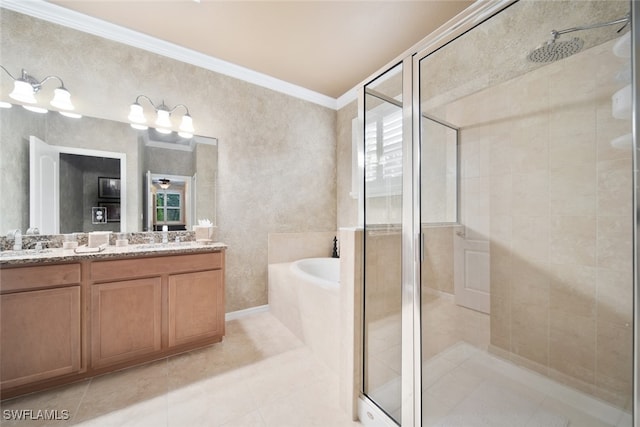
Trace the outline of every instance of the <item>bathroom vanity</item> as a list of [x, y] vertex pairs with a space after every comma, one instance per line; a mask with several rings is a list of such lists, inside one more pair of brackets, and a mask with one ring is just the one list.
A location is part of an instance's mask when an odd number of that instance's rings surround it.
[[55, 248], [45, 253], [0, 256], [0, 377], [1, 399], [70, 382], [157, 359], [221, 341], [225, 331], [224, 286], [225, 246], [221, 244], [205, 245], [193, 243], [178, 246], [166, 245], [133, 245], [121, 248], [109, 247], [101, 253], [80, 254]]

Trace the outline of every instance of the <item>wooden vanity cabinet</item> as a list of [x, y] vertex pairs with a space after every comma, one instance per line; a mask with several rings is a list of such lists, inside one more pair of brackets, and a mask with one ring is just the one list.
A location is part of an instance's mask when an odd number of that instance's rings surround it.
[[3, 264], [0, 268], [0, 392], [3, 399], [154, 360], [221, 341], [225, 331], [224, 286], [224, 251], [176, 254], [81, 260], [74, 263], [44, 264]]
[[81, 267], [79, 263], [68, 264], [4, 268], [0, 269], [0, 387], [6, 389], [75, 373], [81, 372]]
[[153, 358], [220, 341], [224, 334], [224, 251], [197, 254], [98, 261], [91, 262], [91, 367], [96, 369], [128, 362]]
[[[205, 339], [214, 339], [224, 334], [224, 308], [224, 294], [222, 270], [205, 271], [170, 275], [168, 279], [168, 347], [175, 347]], [[215, 311], [212, 307], [218, 307]]]

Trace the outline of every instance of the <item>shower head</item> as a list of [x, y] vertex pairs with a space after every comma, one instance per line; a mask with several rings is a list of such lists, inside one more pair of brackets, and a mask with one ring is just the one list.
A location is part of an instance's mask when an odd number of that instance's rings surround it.
[[528, 60], [532, 62], [542, 63], [551, 62], [566, 58], [580, 51], [583, 47], [584, 43], [582, 39], [576, 37], [568, 41], [556, 41], [557, 36], [554, 36], [554, 38], [535, 49], [527, 56]]
[[620, 32], [630, 23], [630, 13], [623, 17], [615, 20], [583, 26], [570, 28], [557, 31], [555, 30], [551, 31], [551, 40], [545, 43], [532, 51], [527, 57], [529, 61], [541, 63], [546, 62], [551, 62], [566, 58], [580, 51], [584, 45], [584, 41], [576, 37], [569, 41], [557, 41], [558, 37], [563, 34], [577, 31], [588, 30], [618, 24], [625, 24], [616, 32]]

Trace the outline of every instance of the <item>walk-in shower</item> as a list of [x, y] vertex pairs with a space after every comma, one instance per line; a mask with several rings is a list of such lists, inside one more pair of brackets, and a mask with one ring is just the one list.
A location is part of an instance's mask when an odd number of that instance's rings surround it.
[[[365, 84], [359, 101], [364, 149], [364, 232], [363, 401], [383, 411], [393, 423], [405, 426], [528, 427], [605, 426], [630, 427], [634, 425], [634, 350], [636, 250], [634, 150], [618, 141], [633, 141], [637, 118], [637, 60], [633, 46], [640, 32], [630, 24], [639, 13], [636, 3], [624, 1], [519, 1], [484, 1], [463, 13], [455, 24], [428, 37], [407, 56], [396, 60]], [[550, 28], [567, 28], [552, 32], [552, 40], [532, 52], [531, 48], [547, 37]], [[581, 30], [579, 39], [563, 41], [562, 35]]]

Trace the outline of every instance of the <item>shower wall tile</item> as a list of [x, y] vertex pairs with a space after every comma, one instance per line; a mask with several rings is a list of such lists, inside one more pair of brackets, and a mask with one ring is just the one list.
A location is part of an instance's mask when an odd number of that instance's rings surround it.
[[550, 169], [571, 168], [578, 164], [585, 163], [594, 163], [596, 159], [595, 131], [596, 127], [596, 105], [576, 105], [564, 106], [560, 100], [555, 103], [551, 99], [550, 104], [552, 109], [549, 118], [549, 163]]
[[[629, 151], [628, 149], [617, 148], [611, 145], [611, 141], [615, 138], [631, 133], [629, 121], [617, 119], [612, 116], [611, 98], [605, 98], [598, 103], [596, 112], [597, 116], [597, 127], [596, 131], [597, 147], [597, 158], [599, 162], [607, 160], [621, 159], [630, 160]], [[611, 91], [612, 93], [619, 88], [614, 86]]]
[[512, 240], [513, 233], [512, 228], [513, 217], [509, 215], [503, 215], [493, 214], [493, 210], [490, 219], [490, 235], [492, 244], [502, 245], [510, 247]]
[[505, 298], [507, 301], [511, 302], [510, 289], [514, 276], [513, 256], [510, 247], [506, 247], [499, 244], [491, 239], [490, 247], [491, 294], [501, 298]]
[[629, 285], [633, 278], [632, 270], [617, 271], [603, 268], [598, 268], [597, 274], [598, 282], [598, 297], [597, 302], [598, 318], [599, 322], [614, 325], [625, 328], [630, 328], [633, 321], [633, 289]]
[[493, 291], [490, 296], [491, 311], [490, 322], [490, 327], [491, 331], [490, 338], [491, 345], [503, 349], [508, 349], [512, 348], [511, 342], [512, 330], [512, 325], [509, 295], [502, 297]]
[[512, 210], [512, 175], [510, 174], [490, 175], [490, 213], [492, 217], [496, 215], [510, 217]]
[[365, 273], [367, 284], [366, 303], [368, 320], [373, 322], [390, 316], [399, 315], [401, 304], [401, 232], [370, 231], [366, 236], [367, 248], [365, 255]]
[[512, 176], [512, 214], [515, 216], [540, 216], [549, 214], [549, 179], [547, 171], [538, 171], [526, 173], [514, 173]]
[[517, 122], [515, 128], [517, 137], [513, 137], [512, 152], [512, 170], [522, 172], [531, 172], [541, 170], [547, 170], [549, 166], [548, 137], [547, 125], [548, 121], [548, 114], [536, 114], [532, 116], [525, 116]]
[[562, 264], [551, 263], [547, 272], [550, 282], [550, 310], [560, 312], [565, 311], [577, 315], [587, 317], [594, 317], [596, 313], [596, 269], [593, 267], [588, 267], [580, 265]]
[[[450, 119], [462, 127], [461, 175], [476, 180], [488, 175], [491, 290], [491, 350], [513, 361], [622, 407], [628, 404], [631, 395], [632, 251], [632, 178], [631, 151], [610, 146], [612, 139], [630, 132], [630, 121], [614, 119], [611, 114], [611, 95], [622, 86], [613, 76], [628, 64], [610, 54], [613, 41], [509, 81], [458, 100], [449, 105]], [[463, 180], [461, 207], [464, 227], [477, 223], [479, 215], [486, 206], [479, 196], [477, 181]], [[481, 149], [480, 142], [487, 142], [488, 148]], [[474, 157], [466, 163], [466, 155]]]
[[512, 160], [513, 156], [512, 151], [513, 150], [511, 142], [513, 137], [513, 130], [510, 125], [502, 124], [498, 124], [494, 126], [493, 133], [490, 140], [489, 154], [489, 167], [491, 174], [500, 174], [511, 173], [512, 169]]
[[513, 221], [511, 249], [513, 250], [514, 259], [518, 257], [528, 260], [538, 260], [547, 261], [549, 258], [549, 237], [550, 229], [548, 216], [526, 216], [522, 215], [516, 216], [511, 217]]
[[596, 320], [595, 316], [582, 316], [570, 313], [565, 310], [551, 310], [549, 321], [549, 367], [582, 381], [593, 384], [595, 376], [595, 358], [596, 343], [595, 334]]
[[632, 198], [630, 197], [632, 186], [631, 162], [630, 158], [598, 162], [598, 210], [601, 215], [623, 215], [628, 214], [632, 207]]
[[597, 332], [597, 346], [596, 363], [597, 369], [596, 378], [596, 384], [601, 397], [609, 401], [615, 401], [621, 408], [630, 402], [632, 394], [633, 363], [632, 359], [633, 349], [632, 328], [628, 326], [622, 326], [605, 322], [599, 322]]
[[550, 213], [553, 215], [566, 215], [570, 216], [585, 215], [596, 215], [596, 189], [593, 184], [596, 179], [596, 173], [595, 164], [584, 163], [570, 167], [551, 170], [549, 173], [549, 191]]
[[[512, 328], [511, 347], [512, 353], [522, 358], [544, 366], [548, 364], [549, 359], [548, 346], [548, 330], [546, 326], [526, 316], [519, 315], [511, 319], [515, 326]], [[519, 326], [518, 321], [528, 322], [528, 326], [525, 324]], [[535, 313], [530, 314], [535, 315]]]
[[554, 73], [551, 67], [543, 67], [538, 69], [535, 73], [529, 73], [525, 74], [519, 78], [506, 83], [505, 86], [510, 86], [506, 96], [513, 114], [523, 119], [520, 126], [524, 126], [528, 121], [539, 119], [544, 121], [539, 123], [538, 132], [546, 128], [546, 116], [548, 113], [548, 100], [550, 89], [550, 83], [551, 79], [550, 75]]
[[422, 227], [425, 238], [425, 259], [422, 265], [422, 286], [432, 289], [450, 294], [454, 294], [453, 283], [454, 266], [453, 253], [453, 242], [456, 226], [444, 226], [440, 227]]
[[631, 255], [633, 251], [632, 233], [622, 233], [609, 230], [604, 230], [598, 229], [597, 266], [623, 272], [627, 271], [631, 271], [633, 260]]
[[551, 216], [549, 235], [549, 256], [555, 262], [561, 264], [569, 264], [585, 266], [595, 266], [596, 240], [596, 216]]

